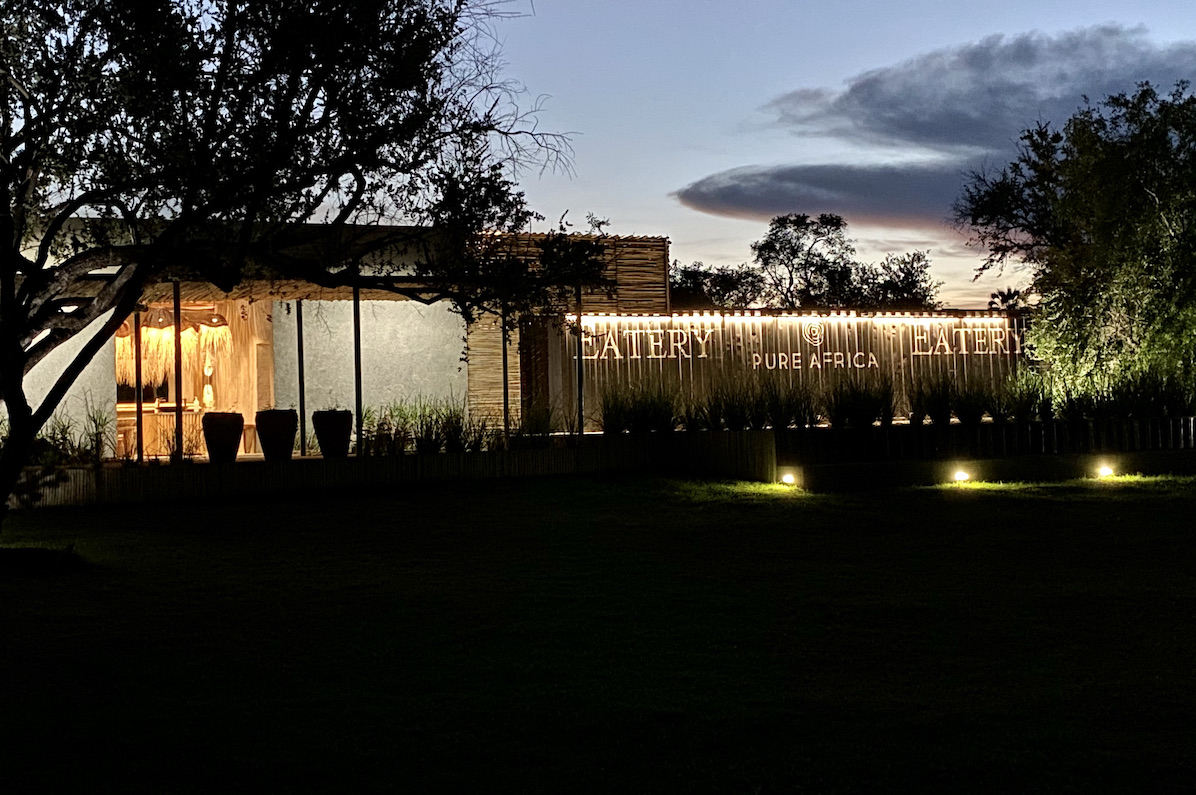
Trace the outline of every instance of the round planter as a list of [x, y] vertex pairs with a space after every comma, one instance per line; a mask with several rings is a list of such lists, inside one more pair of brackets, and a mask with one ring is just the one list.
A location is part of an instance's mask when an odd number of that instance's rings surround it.
[[352, 430], [352, 412], [348, 410], [323, 410], [313, 412], [312, 419], [313, 426], [322, 456], [326, 458], [347, 458]]
[[202, 426], [209, 459], [213, 463], [221, 464], [234, 462], [240, 447], [244, 423], [243, 415], [238, 412], [208, 412], [202, 416]]
[[256, 412], [255, 419], [258, 439], [264, 456], [267, 461], [284, 461], [292, 458], [298, 427], [298, 413], [293, 409], [269, 409]]

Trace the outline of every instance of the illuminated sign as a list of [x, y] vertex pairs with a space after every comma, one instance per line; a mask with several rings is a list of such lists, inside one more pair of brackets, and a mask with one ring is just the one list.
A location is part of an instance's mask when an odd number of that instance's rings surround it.
[[597, 361], [742, 358], [755, 369], [845, 368], [850, 369], [880, 368], [880, 351], [899, 352], [910, 357], [1008, 356], [1022, 353], [1021, 330], [1012, 318], [996, 315], [862, 315], [702, 315], [646, 316], [582, 315], [583, 358]]
[[[690, 321], [671, 321], [670, 326], [682, 324], [681, 328], [627, 327], [633, 319], [624, 317], [617, 324], [594, 322], [583, 324], [583, 357], [593, 360], [710, 358], [724, 342], [720, 328], [712, 325], [689, 325]], [[940, 322], [936, 324], [907, 324], [909, 354], [915, 356], [975, 355], [995, 356], [1021, 353], [1021, 339], [1016, 330], [1003, 325], [953, 326]], [[861, 351], [823, 350], [826, 334], [823, 321], [814, 320], [801, 322], [801, 338], [816, 354], [806, 359], [809, 367], [818, 368], [825, 366], [860, 369], [880, 366], [874, 353]], [[764, 350], [768, 346], [761, 334], [760, 349], [751, 354], [754, 369], [801, 369], [803, 351], [791, 348], [770, 353]], [[781, 325], [788, 318], [774, 318], [775, 322], [769, 330], [780, 340]], [[860, 339], [858, 330], [853, 330], [855, 341]], [[791, 337], [785, 333], [784, 342], [792, 342]], [[737, 343], [727, 342], [729, 348]], [[758, 336], [754, 330], [749, 336]]]
[[[845, 377], [890, 378], [898, 395], [907, 395], [909, 385], [925, 378], [943, 375], [958, 378], [1004, 379], [1023, 352], [1023, 324], [1020, 319], [994, 313], [940, 313], [918, 314], [767, 314], [581, 315], [581, 354], [587, 394], [595, 398], [608, 383], [637, 384], [655, 375], [668, 378], [695, 391], [727, 375], [748, 373], [823, 386]], [[569, 357], [576, 364], [576, 348]]]

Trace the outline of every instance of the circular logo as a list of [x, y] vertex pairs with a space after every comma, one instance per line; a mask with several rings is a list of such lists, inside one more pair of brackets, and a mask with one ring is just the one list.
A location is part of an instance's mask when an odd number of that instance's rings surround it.
[[811, 346], [818, 347], [823, 343], [824, 337], [824, 325], [819, 321], [810, 322], [803, 325], [803, 335], [805, 339]]

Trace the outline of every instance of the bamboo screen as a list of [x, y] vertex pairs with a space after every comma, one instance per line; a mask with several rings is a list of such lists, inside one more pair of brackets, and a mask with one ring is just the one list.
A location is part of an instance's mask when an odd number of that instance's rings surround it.
[[[705, 313], [672, 315], [582, 315], [584, 396], [589, 415], [594, 415], [604, 390], [664, 382], [676, 385], [684, 393], [703, 393], [721, 380], [750, 378], [773, 379], [823, 390], [844, 379], [891, 379], [899, 410], [904, 412], [912, 385], [944, 376], [961, 381], [995, 383], [1004, 379], [1016, 366], [1023, 353], [1023, 321], [994, 313], [774, 315]], [[562, 392], [553, 401], [565, 403], [575, 400], [576, 361], [575, 338], [562, 337]]]
[[[656, 237], [630, 237], [610, 236], [601, 238], [603, 244], [604, 276], [614, 284], [609, 288], [588, 288], [583, 291], [582, 308], [589, 312], [656, 313], [668, 310], [668, 239]], [[469, 394], [469, 410], [476, 415], [501, 419], [503, 407], [502, 376], [502, 342], [497, 323], [493, 318], [483, 318], [468, 330]], [[510, 334], [508, 346], [508, 395], [513, 423], [518, 423], [522, 405], [533, 393], [522, 386], [527, 376], [536, 376], [538, 368], [530, 368], [529, 372], [521, 372], [528, 352], [521, 346], [519, 329]], [[524, 234], [511, 236], [511, 245], [519, 255], [532, 259], [538, 252], [536, 242], [544, 235]], [[553, 383], [560, 384], [554, 372]]]
[[[602, 236], [572, 235], [580, 240], [597, 240], [602, 243], [603, 276], [612, 283], [609, 287], [584, 288], [582, 306], [583, 312], [635, 313], [656, 313], [668, 311], [668, 238], [658, 237]], [[530, 263], [539, 255], [537, 244], [545, 235], [527, 233], [509, 236], [509, 246], [514, 254]], [[561, 307], [572, 312], [576, 306]]]
[[[504, 408], [502, 350], [503, 341], [500, 323], [496, 317], [487, 315], [470, 326], [467, 334], [468, 346], [468, 410], [472, 416], [488, 420], [502, 428]], [[511, 422], [517, 425], [520, 418], [521, 404], [520, 335], [517, 327], [508, 334], [508, 389], [507, 398], [509, 402]]]

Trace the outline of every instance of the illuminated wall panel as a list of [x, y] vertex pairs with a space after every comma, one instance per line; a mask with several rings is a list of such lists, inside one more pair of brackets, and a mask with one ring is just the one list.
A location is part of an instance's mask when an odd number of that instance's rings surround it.
[[[1020, 319], [994, 313], [959, 313], [921, 314], [774, 314], [582, 315], [582, 355], [586, 405], [595, 410], [603, 390], [615, 385], [634, 386], [661, 380], [676, 384], [685, 392], [703, 392], [719, 379], [736, 378], [776, 379], [823, 389], [842, 379], [892, 379], [899, 408], [904, 410], [911, 386], [923, 380], [949, 377], [960, 381], [993, 383], [1005, 379], [1022, 356], [1024, 324]], [[572, 349], [566, 358], [568, 368], [576, 368], [577, 354]], [[574, 394], [561, 394], [560, 400], [575, 400]]]

